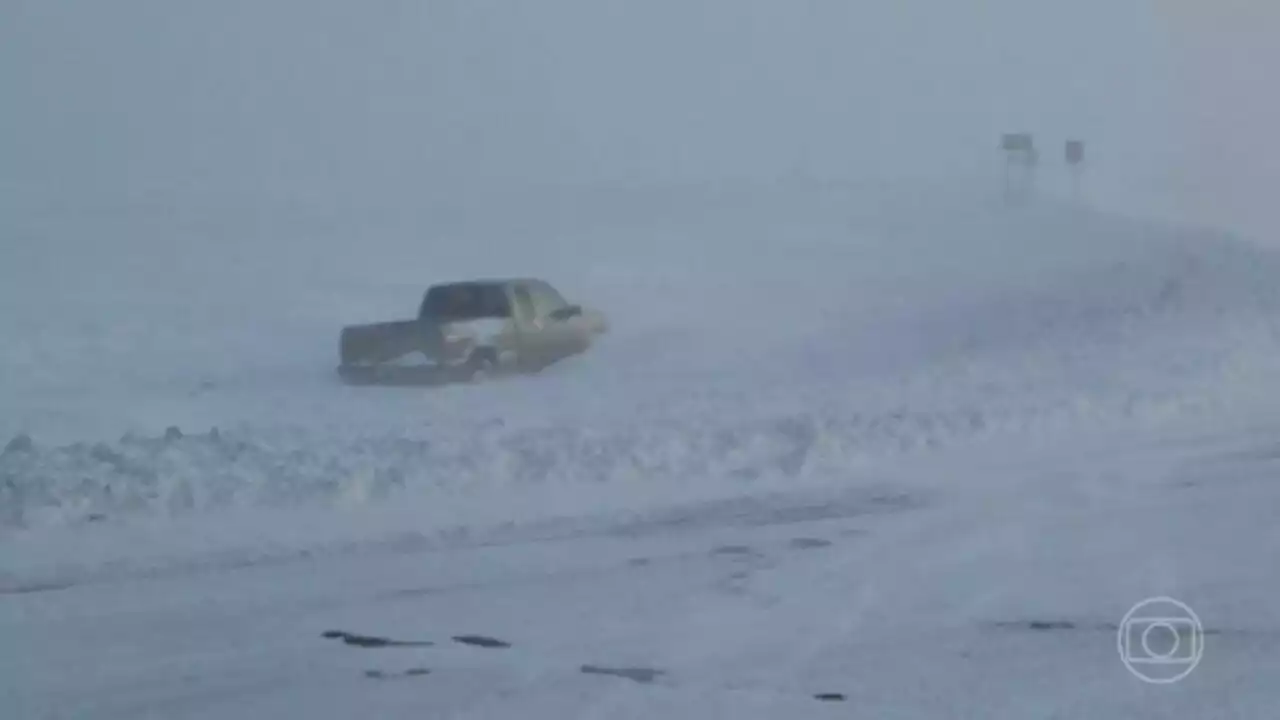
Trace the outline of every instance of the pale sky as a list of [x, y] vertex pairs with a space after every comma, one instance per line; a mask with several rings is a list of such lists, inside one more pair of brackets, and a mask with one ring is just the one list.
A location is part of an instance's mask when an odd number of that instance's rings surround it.
[[1280, 245], [1280, 204], [1276, 200], [1280, 181], [1280, 5], [1272, 0], [1155, 0], [1169, 26], [1169, 35], [1179, 82], [1179, 134], [1188, 143], [1188, 156], [1180, 168], [1180, 199], [1191, 213], [1207, 216], [1220, 223], [1233, 225], [1275, 245]]
[[1277, 12], [1268, 0], [970, 0], [375, 0], [221, 0], [213, 4], [162, 0], [8, 0], [0, 8], [0, 188], [10, 211], [46, 206], [93, 207], [142, 202], [188, 207], [273, 203], [407, 204], [432, 194], [475, 192], [511, 184], [712, 181], [811, 175], [856, 178], [904, 176], [984, 177], [998, 167], [995, 144], [1004, 130], [1033, 130], [1045, 149], [1049, 185], [1061, 177], [1058, 157], [1067, 136], [1089, 141], [1091, 193], [1112, 204], [1179, 210], [1262, 235], [1280, 228], [1271, 191], [1280, 175], [1280, 119], [1269, 73], [1277, 66]]

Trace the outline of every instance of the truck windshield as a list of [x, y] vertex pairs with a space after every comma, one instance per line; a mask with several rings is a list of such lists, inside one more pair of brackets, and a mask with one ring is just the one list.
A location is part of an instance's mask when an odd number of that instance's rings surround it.
[[505, 318], [511, 315], [511, 307], [503, 286], [496, 283], [456, 283], [431, 287], [424, 297], [420, 310], [420, 316], [449, 321], [458, 321], [485, 318]]

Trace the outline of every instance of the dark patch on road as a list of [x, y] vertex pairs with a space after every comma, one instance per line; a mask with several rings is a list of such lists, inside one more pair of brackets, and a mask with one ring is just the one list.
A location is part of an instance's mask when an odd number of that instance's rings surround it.
[[842, 702], [846, 700], [846, 696], [841, 693], [816, 693], [813, 697], [819, 701], [836, 702]]
[[458, 635], [451, 638], [455, 641], [462, 644], [486, 648], [510, 648], [511, 644], [502, 640], [491, 637], [480, 635]]
[[371, 679], [391, 679], [407, 677], [418, 677], [428, 675], [431, 671], [426, 668], [411, 668], [402, 672], [396, 673], [390, 673], [382, 670], [372, 669], [364, 671], [364, 676]]
[[757, 555], [758, 553], [751, 547], [743, 545], [727, 545], [714, 548], [711, 554], [716, 555], [725, 555], [744, 556]]
[[[985, 622], [986, 626], [1000, 630], [1046, 632], [1064, 632], [1068, 631], [1117, 633], [1120, 629], [1119, 624], [1112, 622], [1085, 623], [1062, 619], [1032, 619], [1028, 620]], [[1205, 636], [1217, 636], [1225, 633], [1236, 634], [1240, 631], [1212, 628], [1204, 628], [1199, 632]], [[1240, 632], [1240, 634], [1258, 634], [1254, 632]]]
[[73, 587], [76, 583], [69, 581], [46, 581], [12, 585], [6, 585], [0, 581], [0, 595], [13, 595], [30, 594], [55, 591], [67, 589]]
[[737, 569], [728, 575], [717, 580], [713, 586], [718, 591], [737, 596], [746, 594], [748, 585], [753, 574], [769, 565], [767, 556], [759, 550], [747, 545], [724, 545], [713, 548], [709, 554], [714, 556], [727, 558]]
[[832, 542], [824, 539], [800, 537], [801, 538], [794, 538], [788, 542], [789, 547], [796, 549], [813, 549], [831, 546]]
[[753, 572], [749, 570], [740, 570], [735, 572], [715, 583], [714, 587], [722, 592], [733, 595], [744, 595], [747, 591], [747, 585], [750, 580]]
[[[1028, 629], [1038, 631], [1051, 631], [1072, 630], [1077, 629], [1077, 623], [1065, 620], [1031, 620], [1020, 623]], [[1017, 626], [1019, 622], [1012, 625]]]
[[1056, 630], [1070, 630], [1076, 628], [1076, 624], [1070, 621], [1056, 621], [1054, 620], [1044, 621], [1033, 620], [1028, 623], [1028, 627], [1033, 630], [1041, 631]]
[[[1104, 624], [1092, 627], [1082, 625], [1073, 621], [1060, 619], [1029, 619], [1031, 620], [999, 621], [989, 624], [993, 627], [1002, 630], [1026, 630], [1042, 632], [1077, 630], [1103, 630], [1108, 629]], [[1110, 629], [1115, 630], [1114, 624]]]
[[651, 684], [659, 677], [665, 675], [665, 671], [650, 668], [636, 667], [630, 667], [612, 668], [587, 664], [580, 667], [580, 671], [584, 674], [607, 675], [626, 679], [643, 684]]
[[340, 639], [345, 645], [364, 648], [405, 647], [426, 647], [433, 646], [435, 642], [427, 641], [406, 641], [394, 640], [383, 637], [361, 635], [335, 630], [323, 632], [322, 637], [328, 639]]

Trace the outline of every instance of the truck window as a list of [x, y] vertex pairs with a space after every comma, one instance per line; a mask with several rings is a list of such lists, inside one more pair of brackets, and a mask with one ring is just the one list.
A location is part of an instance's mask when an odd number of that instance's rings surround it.
[[552, 287], [544, 283], [533, 283], [531, 289], [533, 305], [537, 317], [549, 317], [551, 313], [567, 304], [561, 295]]
[[446, 320], [455, 321], [489, 318], [504, 318], [510, 316], [511, 310], [503, 286], [492, 283], [478, 283], [472, 282], [441, 285], [430, 288], [424, 298], [420, 312], [423, 317], [428, 316]]

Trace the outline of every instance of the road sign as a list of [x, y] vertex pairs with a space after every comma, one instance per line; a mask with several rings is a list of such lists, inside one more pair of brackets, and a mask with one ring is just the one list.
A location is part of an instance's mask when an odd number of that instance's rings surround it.
[[1085, 151], [1083, 142], [1078, 140], [1070, 140], [1066, 142], [1065, 153], [1066, 162], [1071, 165], [1078, 165], [1083, 163]]

